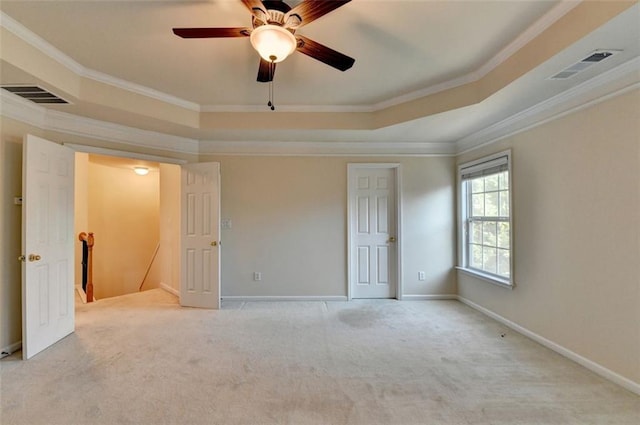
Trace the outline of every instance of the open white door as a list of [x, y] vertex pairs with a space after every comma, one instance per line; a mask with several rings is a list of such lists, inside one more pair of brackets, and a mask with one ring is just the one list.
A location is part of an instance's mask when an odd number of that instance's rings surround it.
[[216, 309], [220, 308], [220, 170], [219, 163], [198, 163], [182, 165], [181, 182], [181, 266], [180, 303], [183, 306]]
[[74, 214], [74, 151], [61, 145], [27, 134], [23, 144], [23, 182], [22, 243], [23, 260], [22, 271], [22, 346], [24, 359], [30, 358], [74, 331]]

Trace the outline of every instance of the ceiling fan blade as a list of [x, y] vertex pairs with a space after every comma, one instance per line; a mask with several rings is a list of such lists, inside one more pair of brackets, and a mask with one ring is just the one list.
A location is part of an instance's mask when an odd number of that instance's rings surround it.
[[[267, 23], [268, 17], [267, 6], [260, 0], [241, 0], [244, 4], [251, 13], [253, 15], [254, 19], [258, 21], [257, 26]], [[256, 26], [256, 22], [254, 22], [254, 27]]]
[[302, 53], [324, 63], [341, 71], [345, 71], [353, 66], [355, 59], [338, 52], [305, 37], [304, 36], [296, 35], [296, 39], [298, 40], [298, 45], [297, 50]]
[[173, 33], [183, 38], [213, 38], [236, 37], [246, 37], [250, 35], [251, 29], [244, 27], [239, 27], [235, 28], [173, 28]]
[[249, 11], [253, 14], [254, 14], [254, 10], [257, 9], [261, 10], [265, 15], [266, 13], [266, 9], [264, 5], [261, 0], [242, 0], [242, 1]]
[[300, 22], [296, 24], [294, 23], [287, 25], [291, 28], [298, 28], [308, 24], [313, 21], [338, 8], [351, 1], [352, 0], [305, 0], [291, 9], [284, 17], [284, 22], [295, 22], [295, 20], [288, 19], [296, 15], [300, 18]]
[[271, 63], [261, 58], [260, 61], [258, 74], [257, 79], [258, 82], [268, 82], [272, 81], [275, 71], [276, 63]]

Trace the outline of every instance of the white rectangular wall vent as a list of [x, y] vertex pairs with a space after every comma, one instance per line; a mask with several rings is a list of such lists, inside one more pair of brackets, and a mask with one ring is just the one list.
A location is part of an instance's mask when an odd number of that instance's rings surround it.
[[39, 104], [68, 104], [69, 102], [38, 86], [34, 85], [1, 85], [2, 88], [14, 94]]
[[564, 79], [568, 79], [585, 70], [593, 65], [602, 61], [621, 51], [619, 50], [596, 50], [587, 57], [552, 76], [548, 78], [553, 80]]

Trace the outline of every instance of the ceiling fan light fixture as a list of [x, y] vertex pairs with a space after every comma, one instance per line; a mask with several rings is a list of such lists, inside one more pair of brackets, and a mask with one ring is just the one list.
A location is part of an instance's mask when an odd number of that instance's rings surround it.
[[281, 62], [289, 56], [297, 48], [297, 42], [293, 34], [289, 31], [279, 26], [270, 24], [266, 24], [258, 27], [253, 30], [250, 36], [250, 42], [254, 48], [265, 61], [276, 63]]

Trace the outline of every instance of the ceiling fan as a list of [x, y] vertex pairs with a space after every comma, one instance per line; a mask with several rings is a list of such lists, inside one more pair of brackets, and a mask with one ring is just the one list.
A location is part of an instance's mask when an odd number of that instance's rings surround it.
[[241, 0], [252, 14], [252, 27], [212, 28], [173, 28], [173, 33], [183, 38], [207, 38], [250, 37], [251, 43], [261, 56], [258, 73], [257, 82], [269, 82], [273, 80], [276, 63], [280, 62], [296, 50], [341, 71], [345, 71], [353, 66], [355, 59], [327, 47], [301, 35], [295, 34], [296, 30], [342, 6], [352, 0], [304, 0], [292, 8], [281, 0]]

